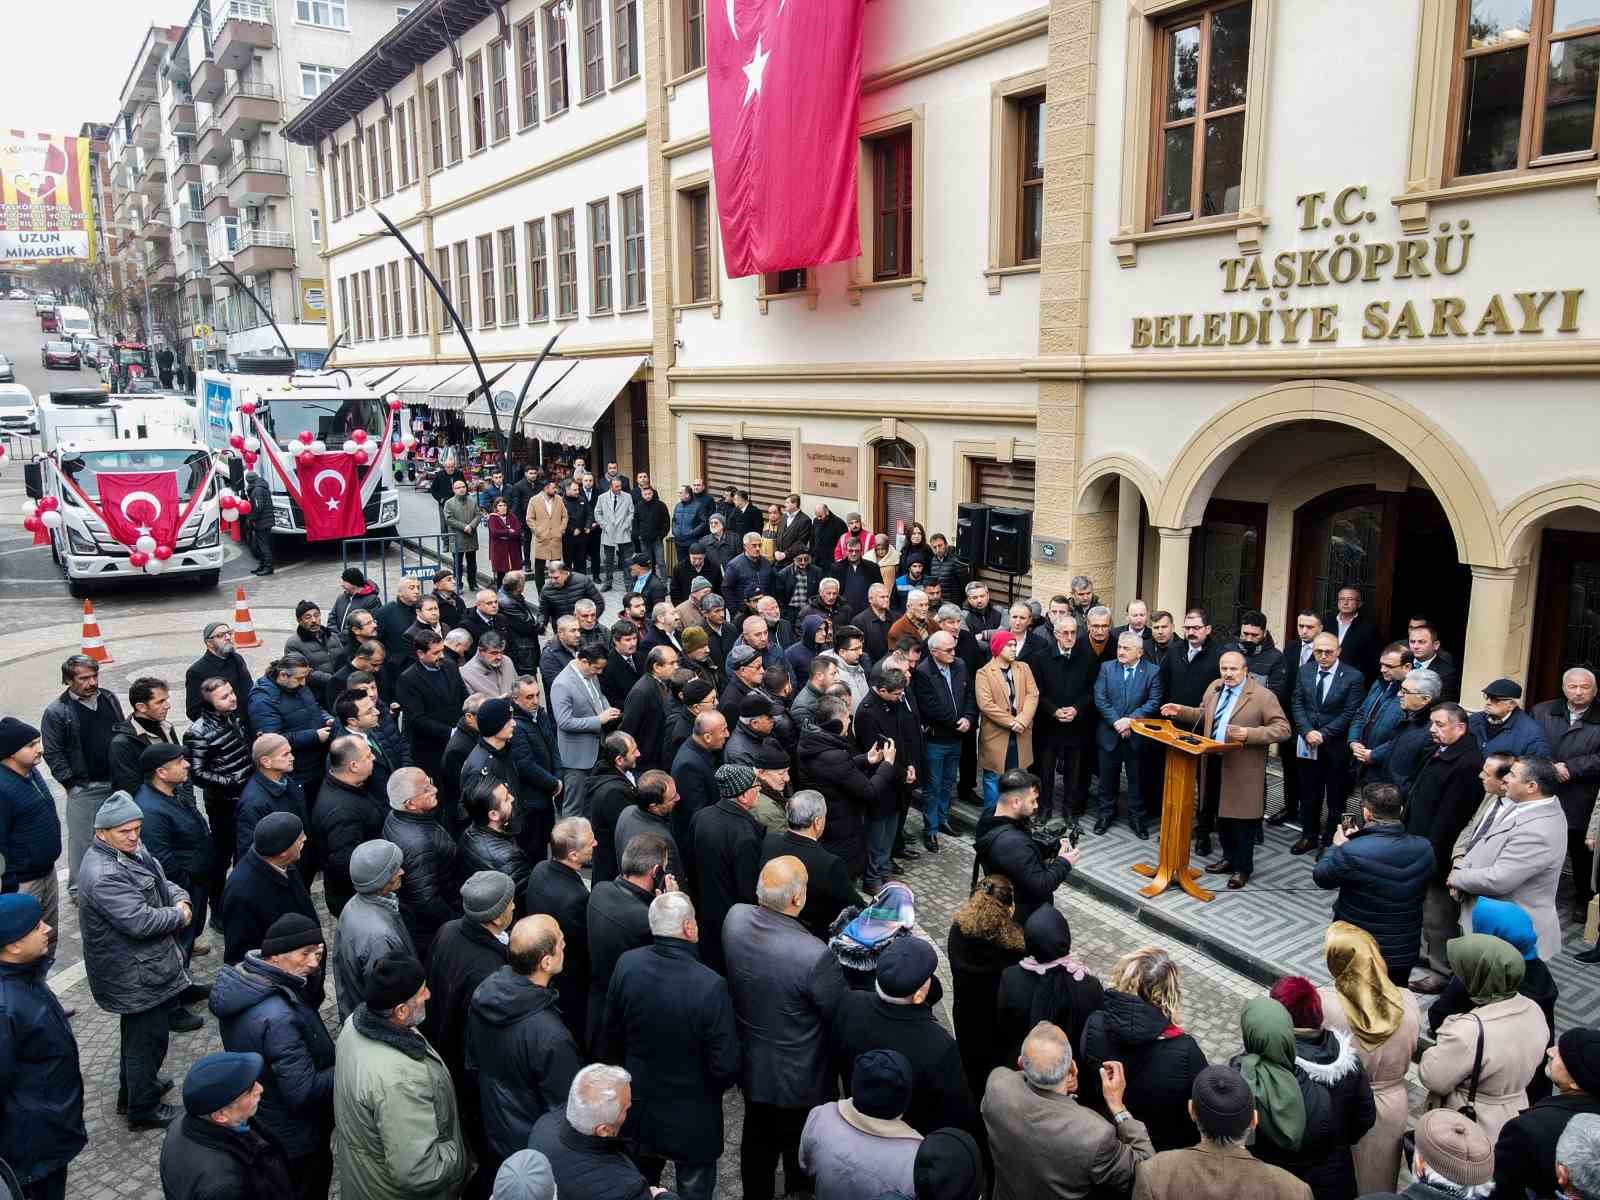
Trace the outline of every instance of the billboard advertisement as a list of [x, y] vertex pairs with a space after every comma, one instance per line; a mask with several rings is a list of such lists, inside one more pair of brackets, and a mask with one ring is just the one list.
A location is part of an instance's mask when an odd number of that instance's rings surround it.
[[54, 261], [91, 259], [93, 240], [93, 210], [90, 185], [91, 142], [88, 138], [14, 131], [0, 131], [0, 265]]

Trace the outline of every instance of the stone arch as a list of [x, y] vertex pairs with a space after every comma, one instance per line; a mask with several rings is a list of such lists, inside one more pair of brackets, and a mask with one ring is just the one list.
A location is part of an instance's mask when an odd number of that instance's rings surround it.
[[916, 452], [914, 520], [927, 525], [927, 488], [930, 466], [930, 445], [926, 434], [912, 423], [888, 416], [862, 430], [858, 442], [858, 497], [855, 507], [864, 514], [870, 514], [876, 499], [875, 444], [881, 441], [903, 440], [913, 447]]
[[1486, 483], [1463, 449], [1439, 426], [1406, 401], [1377, 389], [1341, 380], [1315, 379], [1282, 383], [1250, 397], [1218, 413], [1189, 439], [1170, 466], [1154, 523], [1167, 529], [1198, 526], [1214, 488], [1245, 448], [1271, 429], [1299, 421], [1319, 421], [1361, 430], [1386, 445], [1405, 445], [1414, 468], [1427, 484], [1448, 517], [1462, 562], [1497, 568], [1506, 565], [1500, 526]]
[[1524, 559], [1532, 551], [1531, 539], [1544, 519], [1563, 509], [1585, 509], [1600, 513], [1600, 482], [1593, 479], [1568, 478], [1540, 486], [1521, 495], [1506, 508], [1500, 517], [1499, 529], [1502, 542], [1513, 561]]
[[1098, 457], [1083, 465], [1079, 470], [1076, 504], [1080, 511], [1094, 488], [1107, 486], [1118, 477], [1129, 479], [1138, 489], [1152, 518], [1156, 512], [1163, 490], [1161, 481], [1149, 467], [1138, 459], [1123, 454], [1106, 454]]

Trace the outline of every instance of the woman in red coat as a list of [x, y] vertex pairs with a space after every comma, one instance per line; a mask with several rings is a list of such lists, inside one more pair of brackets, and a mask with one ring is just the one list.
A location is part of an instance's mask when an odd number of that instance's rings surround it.
[[494, 575], [494, 582], [497, 589], [505, 572], [522, 569], [522, 522], [516, 514], [511, 512], [507, 501], [502, 498], [494, 501], [493, 510], [488, 519], [490, 564]]

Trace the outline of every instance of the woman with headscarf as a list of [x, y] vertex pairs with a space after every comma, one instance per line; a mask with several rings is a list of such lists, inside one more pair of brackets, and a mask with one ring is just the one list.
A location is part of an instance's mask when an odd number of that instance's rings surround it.
[[[1550, 1028], [1537, 1003], [1517, 991], [1525, 972], [1525, 959], [1511, 944], [1497, 937], [1475, 932], [1449, 941], [1445, 950], [1453, 975], [1460, 979], [1473, 1006], [1470, 1011], [1448, 1017], [1440, 1026], [1437, 1043], [1421, 1054], [1418, 1077], [1429, 1092], [1429, 1106], [1460, 1109], [1471, 1100], [1477, 1122], [1492, 1142], [1498, 1137], [1501, 1127], [1526, 1107], [1526, 1086], [1543, 1064]], [[1481, 1039], [1482, 1051], [1474, 1094], [1472, 1069]]]
[[875, 986], [878, 960], [891, 942], [901, 937], [914, 936], [915, 916], [914, 894], [909, 886], [899, 882], [890, 882], [881, 888], [865, 907], [852, 905], [842, 910], [831, 925], [828, 945], [840, 965], [847, 984], [853, 989], [871, 991]]
[[1302, 976], [1280, 977], [1268, 994], [1289, 1013], [1293, 1028], [1295, 1068], [1303, 1084], [1326, 1089], [1329, 1098], [1327, 1136], [1309, 1129], [1305, 1145], [1321, 1145], [1321, 1160], [1308, 1160], [1300, 1176], [1309, 1184], [1318, 1200], [1351, 1200], [1366, 1189], [1359, 1188], [1354, 1166], [1353, 1145], [1369, 1132], [1377, 1119], [1372, 1089], [1351, 1034], [1328, 1029], [1320, 996], [1313, 984]]
[[1407, 1126], [1408, 1098], [1405, 1080], [1419, 1036], [1420, 1016], [1414, 996], [1400, 989], [1389, 977], [1386, 964], [1370, 932], [1340, 920], [1331, 925], [1325, 937], [1325, 957], [1334, 985], [1319, 989], [1324, 1028], [1351, 1035], [1374, 1096], [1376, 1119], [1374, 1125], [1353, 1147], [1354, 1166], [1359, 1194], [1391, 1191], [1396, 1187], [1401, 1157], [1401, 1143]]
[[[1547, 965], [1539, 956], [1537, 937], [1530, 915], [1519, 906], [1506, 901], [1479, 897], [1472, 910], [1472, 932], [1498, 937], [1512, 945], [1524, 958], [1524, 976], [1516, 991], [1537, 1003], [1544, 1015], [1548, 1026], [1553, 1031], [1558, 987]], [[1447, 1017], [1469, 1011], [1472, 1006], [1465, 988], [1458, 978], [1452, 977], [1444, 990], [1430, 1007], [1427, 1016], [1430, 1035], [1435, 1036]], [[1526, 1089], [1529, 1105], [1552, 1094], [1552, 1086], [1546, 1071], [1538, 1070]], [[1554, 1045], [1554, 1032], [1546, 1045]]]
[[1071, 934], [1068, 920], [1055, 906], [1046, 904], [1029, 916], [1023, 930], [1028, 956], [1006, 970], [1000, 979], [997, 1040], [1002, 1050], [1002, 1064], [1015, 1063], [1027, 1034], [1041, 1021], [1049, 1021], [1066, 1031], [1072, 1044], [1079, 1045], [1089, 1016], [1103, 1006], [1105, 992], [1100, 981], [1085, 965], [1071, 955]]
[[1240, 1017], [1244, 1051], [1229, 1062], [1243, 1076], [1254, 1098], [1258, 1120], [1251, 1152], [1256, 1158], [1286, 1170], [1312, 1187], [1315, 1200], [1327, 1200], [1332, 1196], [1354, 1197], [1352, 1169], [1349, 1193], [1320, 1192], [1312, 1175], [1333, 1148], [1333, 1099], [1327, 1087], [1315, 1083], [1296, 1063], [1296, 1042], [1292, 1017], [1282, 1004], [1269, 997], [1257, 997], [1246, 1004]]
[[952, 977], [952, 1020], [965, 1076], [975, 1098], [982, 1096], [990, 1070], [997, 1066], [1013, 1064], [1016, 1056], [1006, 1057], [1004, 1039], [998, 1034], [997, 997], [1003, 972], [1022, 960], [1027, 951], [1022, 930], [1014, 921], [1015, 901], [1013, 886], [1007, 876], [990, 874], [979, 881], [966, 901], [955, 911], [947, 942], [947, 955]]
[[1189, 1147], [1199, 1142], [1199, 1133], [1188, 1111], [1194, 1080], [1208, 1064], [1200, 1044], [1180, 1027], [1181, 987], [1177, 964], [1160, 948], [1146, 947], [1123, 956], [1115, 965], [1100, 1009], [1088, 1016], [1081, 1039], [1080, 1100], [1110, 1119], [1100, 1088], [1100, 1065], [1110, 1061], [1122, 1062], [1127, 1082], [1124, 1105], [1145, 1126], [1156, 1151]]

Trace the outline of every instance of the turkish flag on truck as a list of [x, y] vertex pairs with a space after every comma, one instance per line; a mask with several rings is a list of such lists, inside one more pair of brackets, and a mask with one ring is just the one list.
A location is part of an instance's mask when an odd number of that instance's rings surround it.
[[318, 455], [303, 454], [295, 460], [307, 541], [315, 541], [362, 537], [366, 531], [354, 456], [340, 451]]
[[705, 7], [711, 140], [724, 265], [731, 278], [856, 258], [861, 251], [857, 199], [858, 125], [864, 0], [707, 0]]
[[159, 545], [174, 546], [182, 509], [175, 471], [99, 473], [97, 477], [101, 513], [112, 535], [120, 543], [131, 548], [141, 536], [152, 536]]

